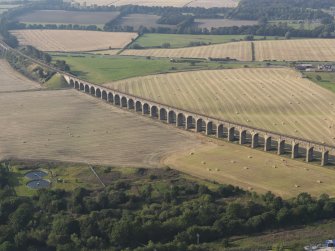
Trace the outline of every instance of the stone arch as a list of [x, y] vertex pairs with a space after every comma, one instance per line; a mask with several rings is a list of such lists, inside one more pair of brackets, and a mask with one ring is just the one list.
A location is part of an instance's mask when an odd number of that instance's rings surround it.
[[95, 90], [94, 86], [91, 86], [90, 89], [90, 93], [91, 95], [95, 95]]
[[121, 102], [120, 106], [123, 107], [127, 107], [127, 99], [124, 95], [123, 97], [122, 95]]
[[85, 93], [90, 93], [90, 89], [89, 85], [85, 85]]
[[96, 97], [101, 98], [101, 94], [102, 96], [100, 88], [97, 88], [96, 91]]
[[224, 125], [222, 124], [218, 124], [217, 129], [217, 133], [216, 131], [217, 138], [223, 138], [224, 136]]
[[85, 88], [83, 83], [80, 83], [80, 89], [82, 92]]
[[205, 121], [201, 118], [200, 118], [196, 120], [196, 132], [200, 132], [205, 131], [206, 125]]
[[192, 116], [187, 116], [186, 123], [186, 124], [185, 128], [187, 129], [191, 129], [195, 128], [195, 122], [196, 124], [194, 117]]
[[75, 84], [75, 89], [79, 90], [80, 89], [79, 82], [76, 81]]
[[102, 92], [102, 99], [106, 101], [108, 100], [108, 96], [106, 91], [104, 89]]
[[144, 115], [149, 114], [150, 114], [150, 107], [148, 103], [144, 103], [143, 106], [142, 110]]
[[142, 112], [142, 103], [140, 101], [136, 101], [135, 106], [135, 108], [136, 112]]
[[216, 132], [216, 126], [213, 121], [207, 121], [206, 124], [206, 131], [205, 129], [206, 135], [208, 135], [215, 134]]
[[162, 121], [167, 121], [167, 110], [165, 108], [161, 108], [159, 114], [159, 119]]
[[129, 109], [133, 110], [134, 108], [134, 100], [132, 99], [128, 99], [128, 109]]
[[114, 104], [116, 105], [120, 105], [121, 102], [120, 97], [118, 94], [115, 94], [114, 99]]
[[150, 114], [152, 118], [158, 118], [158, 107], [154, 105], [152, 107], [151, 105]]
[[176, 114], [172, 109], [170, 112], [169, 110], [168, 117], [168, 123], [175, 124], [176, 122]]
[[177, 123], [176, 125], [178, 126], [185, 127], [186, 123], [186, 117], [183, 113], [179, 113], [177, 116], [177, 120], [176, 124]]
[[108, 94], [107, 101], [113, 103], [114, 99], [113, 95], [110, 91]]
[[70, 87], [74, 88], [74, 82], [71, 78], [70, 80], [70, 84], [69, 82]]

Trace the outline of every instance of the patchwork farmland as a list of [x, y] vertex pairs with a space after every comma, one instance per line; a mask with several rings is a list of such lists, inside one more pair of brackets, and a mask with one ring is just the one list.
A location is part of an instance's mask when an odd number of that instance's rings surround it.
[[114, 49], [122, 48], [128, 44], [137, 37], [137, 33], [109, 32], [87, 31], [61, 30], [16, 30], [11, 33], [17, 37], [21, 45], [31, 45], [43, 51], [52, 51], [73, 52], [101, 50]]
[[182, 57], [195, 58], [207, 58], [211, 57], [222, 58], [228, 57], [242, 61], [251, 61], [252, 57], [252, 42], [254, 45], [254, 56], [256, 61], [274, 60], [279, 61], [296, 61], [300, 60], [313, 61], [335, 61], [335, 40], [331, 39], [299, 39], [297, 40], [273, 40], [265, 41], [243, 42], [237, 42], [222, 44], [174, 49], [159, 49], [137, 50], [126, 50], [121, 54], [126, 55], [148, 56], [163, 57], [173, 57], [178, 58]]
[[250, 69], [215, 70], [156, 75], [130, 79], [107, 84], [107, 86], [129, 93], [183, 109], [198, 113], [276, 132], [335, 145], [335, 94], [330, 92], [303, 78], [295, 71], [284, 68], [256, 68]]

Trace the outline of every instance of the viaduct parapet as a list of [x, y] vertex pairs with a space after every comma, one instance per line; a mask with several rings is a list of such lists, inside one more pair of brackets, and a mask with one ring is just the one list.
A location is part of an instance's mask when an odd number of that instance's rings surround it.
[[295, 158], [304, 157], [306, 162], [311, 162], [319, 158], [323, 167], [329, 163], [330, 154], [335, 154], [335, 147], [321, 143], [307, 140], [300, 138], [286, 135], [248, 126], [233, 122], [207, 116], [188, 111], [133, 95], [107, 88], [87, 82], [68, 74], [63, 73], [63, 75], [69, 85], [79, 91], [92, 95], [116, 106], [130, 110], [159, 120], [168, 124], [172, 124], [180, 128], [187, 130], [192, 130], [198, 133], [203, 133], [209, 136], [213, 136], [219, 139], [224, 138], [231, 142], [235, 141], [242, 145], [248, 145], [252, 148], [262, 148], [266, 151], [276, 151], [278, 155], [291, 154], [291, 158]]

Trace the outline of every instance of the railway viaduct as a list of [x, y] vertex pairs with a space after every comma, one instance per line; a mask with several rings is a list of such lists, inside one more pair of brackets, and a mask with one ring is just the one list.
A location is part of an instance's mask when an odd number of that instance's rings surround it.
[[105, 88], [82, 80], [73, 76], [64, 73], [63, 75], [69, 85], [79, 91], [92, 95], [114, 105], [157, 119], [168, 124], [172, 124], [180, 128], [187, 130], [192, 130], [196, 132], [201, 133], [218, 138], [225, 138], [231, 142], [235, 141], [242, 145], [248, 145], [252, 148], [257, 148], [262, 147], [266, 152], [271, 151], [276, 151], [278, 155], [290, 154], [292, 159], [304, 157], [306, 162], [311, 162], [319, 158], [323, 167], [329, 163], [330, 154], [335, 154], [335, 147], [320, 143], [264, 130], [259, 128], [251, 127], [236, 123], [215, 118], [208, 117], [208, 116], [184, 110], [171, 106], [125, 93], [120, 92], [109, 88]]
[[311, 162], [319, 158], [322, 166], [328, 165], [330, 159], [330, 155], [335, 156], [335, 146], [326, 145], [322, 143], [273, 132], [258, 128], [248, 126], [233, 122], [207, 116], [184, 110], [178, 108], [139, 97], [108, 88], [105, 88], [82, 80], [66, 72], [62, 72], [55, 68], [30, 57], [10, 47], [0, 40], [0, 55], [4, 55], [8, 51], [12, 51], [36, 63], [49, 68], [63, 75], [69, 85], [79, 91], [92, 95], [116, 106], [123, 108], [152, 117], [168, 124], [172, 124], [178, 127], [186, 130], [190, 130], [220, 139], [224, 138], [231, 142], [237, 142], [242, 145], [246, 145], [252, 148], [263, 148], [264, 151], [276, 151], [278, 155], [290, 154], [291, 158], [295, 158], [304, 157], [306, 162]]

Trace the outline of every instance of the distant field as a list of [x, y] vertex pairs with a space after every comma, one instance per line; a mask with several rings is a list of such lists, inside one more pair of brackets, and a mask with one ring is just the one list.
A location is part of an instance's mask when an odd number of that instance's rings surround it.
[[118, 56], [114, 57], [94, 55], [96, 56], [89, 55], [83, 56], [74, 56], [60, 55], [58, 56], [53, 56], [54, 60], [65, 60], [70, 65], [72, 73], [73, 72], [82, 78], [97, 83], [103, 83], [128, 78], [165, 72], [209, 68], [215, 68], [219, 66], [218, 64], [205, 62], [197, 63], [194, 67], [187, 62], [183, 63], [173, 63], [166, 59], [148, 59], [140, 57], [122, 57]]
[[258, 24], [258, 21], [246, 20], [241, 20], [223, 19], [195, 19], [196, 25], [201, 28], [207, 28], [209, 29], [213, 27], [215, 28], [220, 27], [229, 27], [238, 26], [238, 27], [246, 25], [254, 25]]
[[335, 39], [301, 39], [299, 40], [291, 40], [269, 41], [259, 41], [255, 42], [255, 59], [261, 61], [265, 60], [290, 61], [335, 61]]
[[128, 5], [132, 4], [132, 5], [155, 6], [166, 6], [181, 7], [185, 6], [196, 7], [210, 8], [215, 7], [237, 7], [239, 0], [191, 0], [193, 1], [187, 0], [171, 0], [167, 1], [161, 0], [115, 0], [111, 1], [105, 0], [75, 0], [75, 2], [82, 4], [86, 3], [86, 5], [93, 5], [95, 4], [101, 6], [106, 6], [114, 5], [119, 6], [124, 5]]
[[210, 58], [208, 57], [217, 58], [224, 58], [228, 57], [232, 59], [236, 59], [242, 61], [251, 61], [252, 57], [251, 42], [237, 42], [235, 43], [219, 44], [215, 45], [201, 46], [185, 48], [173, 49], [155, 49], [135, 50], [131, 50], [133, 49], [123, 51], [120, 55], [148, 56], [159, 57], [180, 58], [182, 57], [189, 58]]
[[[215, 144], [201, 148], [197, 148], [191, 151], [169, 156], [164, 161], [165, 164], [178, 170], [206, 180], [213, 180], [222, 183], [231, 184], [242, 187], [247, 190], [263, 193], [270, 191], [285, 198], [290, 198], [304, 192], [310, 193], [314, 196], [318, 196], [325, 193], [335, 197], [335, 185], [332, 181], [335, 177], [335, 170], [317, 166], [285, 158], [275, 155], [229, 143], [222, 143], [219, 146]], [[318, 180], [323, 183], [317, 183]]]
[[22, 75], [16, 71], [4, 60], [0, 60], [0, 93], [3, 92], [15, 91], [24, 90], [38, 89], [42, 87], [37, 83], [29, 80]]
[[41, 159], [77, 162], [82, 163], [97, 163], [115, 166], [156, 167], [160, 165], [161, 158], [172, 153], [185, 150], [201, 143], [192, 134], [184, 132], [173, 127], [169, 127], [159, 122], [154, 122], [150, 119], [121, 110], [88, 95], [72, 90], [62, 91], [39, 91], [8, 93], [0, 93], [0, 120], [5, 122], [0, 124], [0, 158]]
[[150, 28], [165, 27], [174, 28], [177, 26], [173, 25], [169, 25], [157, 24], [156, 21], [161, 17], [156, 15], [142, 14], [131, 14], [124, 17], [122, 17], [120, 25], [123, 26], [130, 26], [134, 27], [134, 30], [138, 30], [140, 26], [142, 26]]
[[277, 132], [335, 145], [335, 94], [330, 92], [308, 80], [303, 78], [295, 71], [285, 68], [244, 68], [228, 70], [215, 70], [166, 74], [129, 79], [112, 83], [106, 85], [123, 91], [154, 100], [159, 102], [195, 112]]
[[194, 1], [190, 1], [186, 6], [191, 7], [201, 7], [206, 8], [221, 7], [221, 8], [225, 7], [234, 8], [238, 6], [239, 0], [192, 0]]
[[[169, 43], [171, 46], [171, 48], [180, 48], [189, 46], [191, 42], [200, 42], [204, 43], [209, 44], [209, 43], [214, 44], [226, 43], [234, 41], [243, 40], [245, 37], [245, 35], [195, 35], [173, 34], [144, 34], [137, 39], [135, 43], [145, 48], [158, 47], [165, 43]], [[264, 36], [254, 36], [254, 39], [257, 40], [264, 39]], [[266, 39], [273, 39], [275, 38], [270, 36]]]
[[36, 23], [41, 24], [39, 23], [50, 24], [64, 24], [69, 23], [67, 24], [89, 25], [93, 24], [98, 25], [103, 25], [108, 22], [116, 18], [119, 14], [119, 12], [102, 12], [80, 11], [74, 11], [52, 10], [38, 10], [23, 15], [18, 17], [18, 21], [25, 23]]
[[86, 31], [70, 30], [16, 30], [11, 33], [16, 36], [22, 45], [32, 45], [39, 49], [43, 51], [62, 51], [66, 52], [77, 51], [75, 52], [82, 51], [105, 50], [109, 48], [122, 48], [132, 41], [131, 40], [137, 37], [137, 33], [109, 32]]

